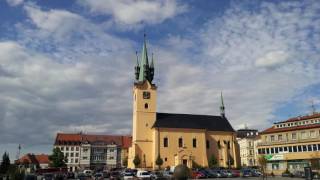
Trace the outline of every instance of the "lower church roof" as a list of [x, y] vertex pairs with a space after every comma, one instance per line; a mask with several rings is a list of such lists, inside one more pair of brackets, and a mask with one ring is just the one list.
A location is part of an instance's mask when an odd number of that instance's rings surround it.
[[229, 122], [225, 117], [219, 116], [203, 115], [183, 114], [161, 113], [157, 113], [156, 120], [156, 121], [153, 126], [153, 127], [160, 128], [172, 128], [193, 129], [204, 129], [210, 131], [219, 131], [234, 132], [234, 130]]

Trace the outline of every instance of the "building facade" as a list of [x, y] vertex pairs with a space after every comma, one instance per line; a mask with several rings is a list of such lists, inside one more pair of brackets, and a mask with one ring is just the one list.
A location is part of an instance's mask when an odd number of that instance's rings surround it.
[[237, 138], [239, 146], [240, 152], [241, 166], [244, 167], [249, 167], [256, 166], [258, 165], [257, 156], [256, 151], [257, 153], [257, 141], [259, 141], [259, 135], [258, 130], [245, 128], [246, 129], [239, 129], [237, 132]]
[[127, 161], [128, 156], [120, 156], [123, 155], [127, 155], [127, 153], [122, 153], [122, 151], [128, 152], [128, 149], [131, 144], [131, 136], [119, 136], [101, 135], [75, 134], [66, 134], [58, 133], [55, 142], [54, 147], [60, 149], [64, 154], [67, 158], [67, 167], [72, 171], [87, 169], [107, 169], [119, 167], [123, 167], [123, 161]]
[[129, 155], [128, 166], [131, 168], [137, 168], [133, 163], [134, 158], [137, 157], [142, 161], [138, 167], [153, 169], [158, 166], [154, 163], [159, 155], [163, 160], [163, 167], [171, 166], [175, 166], [179, 164], [184, 164], [190, 167], [194, 165], [208, 166], [208, 158], [214, 156], [218, 162], [218, 166], [227, 167], [237, 167], [239, 163], [238, 146], [236, 138], [236, 133], [225, 116], [223, 101], [221, 107], [221, 116], [184, 114], [162, 113], [157, 113], [157, 86], [152, 83], [154, 72], [153, 58], [149, 66], [146, 42], [144, 41], [140, 63], [137, 57], [137, 64], [135, 68], [136, 81], [133, 87], [133, 118], [132, 145], [129, 149]]
[[267, 159], [267, 163], [266, 167], [268, 172], [272, 172], [276, 174], [280, 174], [287, 169], [292, 172], [299, 171], [303, 171], [305, 166], [309, 166], [313, 167], [319, 163], [320, 155], [320, 113], [310, 115], [297, 117], [289, 119], [285, 121], [276, 123], [271, 127], [265, 130], [261, 134], [261, 143], [258, 144], [258, 154], [261, 155]]

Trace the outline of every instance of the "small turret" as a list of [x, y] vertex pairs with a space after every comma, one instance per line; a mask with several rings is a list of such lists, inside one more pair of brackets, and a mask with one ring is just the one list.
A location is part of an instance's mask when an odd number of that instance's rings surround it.
[[221, 117], [225, 117], [225, 106], [224, 105], [222, 91], [221, 93], [221, 100], [220, 111]]
[[136, 59], [137, 63], [136, 61], [135, 72], [135, 79], [138, 80], [139, 78], [140, 67], [139, 64], [137, 50], [136, 53]]
[[150, 72], [149, 70], [150, 74], [149, 76], [149, 80], [151, 83], [154, 77], [154, 65], [153, 52], [152, 54], [152, 58], [151, 63], [149, 68]]

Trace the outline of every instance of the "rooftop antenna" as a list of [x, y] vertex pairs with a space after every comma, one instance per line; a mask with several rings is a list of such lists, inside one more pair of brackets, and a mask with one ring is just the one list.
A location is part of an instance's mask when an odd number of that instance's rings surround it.
[[16, 159], [17, 161], [20, 157], [21, 149], [21, 144], [18, 145], [18, 150], [16, 155]]
[[312, 114], [316, 114], [316, 109], [314, 103], [313, 99], [312, 101], [311, 99], [311, 104]]

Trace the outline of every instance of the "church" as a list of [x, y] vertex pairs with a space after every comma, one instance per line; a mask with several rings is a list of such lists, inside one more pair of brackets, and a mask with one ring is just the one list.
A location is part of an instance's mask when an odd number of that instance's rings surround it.
[[[147, 50], [146, 39], [145, 37], [140, 61], [137, 56], [137, 64], [135, 67], [135, 81], [133, 85], [133, 114], [132, 145], [129, 149], [128, 158], [128, 168], [144, 168], [157, 169], [156, 160], [159, 155], [163, 161], [162, 167], [175, 166], [180, 164], [184, 164], [190, 168], [197, 166], [207, 167], [209, 158], [213, 155], [217, 162], [217, 166], [224, 167], [234, 168], [239, 166], [239, 150], [236, 138], [236, 133], [231, 125], [225, 116], [225, 112], [222, 95], [221, 96], [221, 105], [220, 109], [221, 113], [219, 116], [206, 115], [184, 114], [163, 113], [157, 112], [157, 86], [153, 82], [155, 65], [152, 58], [150, 64]], [[136, 167], [133, 162], [136, 155], [140, 160], [140, 164]]]

